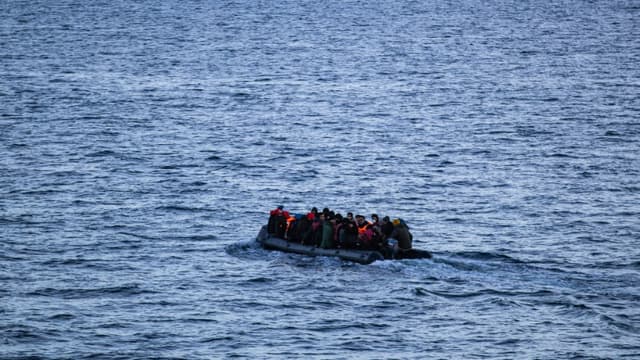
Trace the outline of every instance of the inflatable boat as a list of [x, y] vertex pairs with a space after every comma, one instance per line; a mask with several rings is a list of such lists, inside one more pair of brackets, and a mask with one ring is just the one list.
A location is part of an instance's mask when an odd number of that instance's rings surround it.
[[431, 258], [432, 256], [430, 252], [423, 250], [412, 249], [398, 254], [394, 257], [385, 257], [381, 252], [374, 250], [342, 249], [333, 248], [325, 249], [310, 245], [306, 245], [294, 242], [290, 242], [284, 239], [278, 238], [268, 233], [266, 226], [263, 226], [260, 231], [256, 239], [258, 243], [267, 249], [299, 254], [310, 256], [318, 256], [337, 257], [345, 260], [363, 264], [369, 264], [375, 261], [384, 260], [419, 259]]

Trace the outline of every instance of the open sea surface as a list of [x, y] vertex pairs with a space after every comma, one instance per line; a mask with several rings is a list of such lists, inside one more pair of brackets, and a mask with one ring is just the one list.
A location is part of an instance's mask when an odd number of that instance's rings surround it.
[[[384, 359], [640, 359], [640, 3], [636, 1], [375, 1], [227, 1], [42, 1], [0, 0], [0, 359], [215, 359], [219, 358]], [[281, 204], [293, 212], [306, 212], [312, 207], [404, 218], [412, 228], [415, 247], [432, 251], [435, 258], [359, 265], [331, 258], [315, 258], [262, 250], [254, 241], [270, 210]]]

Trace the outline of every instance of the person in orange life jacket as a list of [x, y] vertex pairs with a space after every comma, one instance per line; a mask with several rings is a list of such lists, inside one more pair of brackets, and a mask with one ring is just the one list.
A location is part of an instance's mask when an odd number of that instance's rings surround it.
[[288, 227], [286, 235], [287, 240], [291, 242], [300, 242], [300, 233], [301, 235], [300, 229], [303, 219], [306, 219], [306, 217], [300, 214], [291, 214], [288, 220]]
[[285, 220], [286, 224], [284, 236], [284, 239], [289, 240], [289, 233], [293, 234], [295, 232], [293, 231], [297, 221], [295, 214], [290, 214], [287, 210], [283, 211], [283, 216]]
[[362, 232], [367, 228], [371, 226], [371, 223], [365, 219], [366, 218], [362, 215], [356, 215], [355, 218], [356, 223], [358, 227], [359, 232]]
[[356, 220], [358, 231], [358, 242], [357, 246], [364, 248], [371, 248], [372, 246], [373, 231], [371, 227], [371, 223], [365, 220], [365, 217], [361, 215], [356, 215]]
[[275, 209], [270, 211], [270, 215], [268, 223], [268, 233], [271, 234], [278, 234], [278, 228], [282, 228], [283, 226], [283, 207], [284, 206], [280, 205]]

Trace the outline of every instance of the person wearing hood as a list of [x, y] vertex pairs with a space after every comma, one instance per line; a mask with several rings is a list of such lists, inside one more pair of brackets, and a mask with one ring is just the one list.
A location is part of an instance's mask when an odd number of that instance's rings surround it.
[[393, 227], [393, 231], [390, 237], [396, 239], [397, 242], [394, 246], [394, 257], [401, 257], [404, 252], [408, 252], [412, 249], [412, 245], [413, 237], [408, 227], [405, 222], [400, 219], [395, 219], [392, 221]]

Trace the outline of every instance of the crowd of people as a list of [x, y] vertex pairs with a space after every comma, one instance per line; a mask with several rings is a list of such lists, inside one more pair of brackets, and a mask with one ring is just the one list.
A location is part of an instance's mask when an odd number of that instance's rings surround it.
[[268, 232], [273, 236], [292, 242], [328, 249], [332, 248], [349, 249], [374, 250], [382, 252], [385, 256], [407, 251], [411, 249], [413, 237], [406, 223], [400, 219], [390, 219], [387, 215], [380, 220], [377, 214], [372, 214], [370, 222], [365, 216], [359, 214], [354, 216], [352, 212], [348, 212], [346, 217], [325, 207], [321, 213], [314, 207], [306, 214], [294, 214], [285, 210], [283, 206], [279, 206], [271, 211], [267, 228]]

